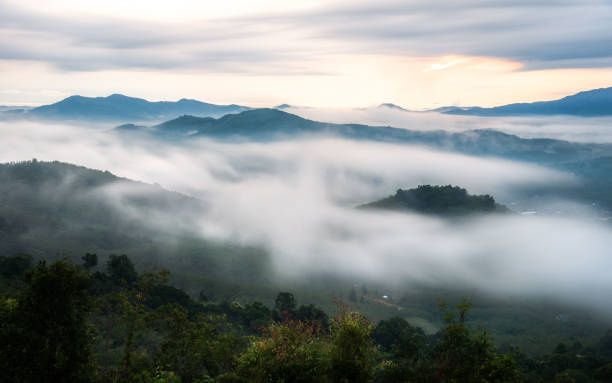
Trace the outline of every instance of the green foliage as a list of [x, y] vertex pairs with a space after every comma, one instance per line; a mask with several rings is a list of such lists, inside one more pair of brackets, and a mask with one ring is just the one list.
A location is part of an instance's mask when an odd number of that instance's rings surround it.
[[355, 290], [354, 286], [352, 286], [348, 296], [348, 300], [353, 303], [357, 303], [358, 300], [356, 291]]
[[501, 212], [508, 210], [504, 207], [496, 203], [494, 199], [489, 195], [469, 195], [465, 189], [452, 185], [442, 186], [420, 185], [416, 188], [407, 190], [398, 189], [395, 195], [361, 206], [365, 208], [390, 209], [399, 210], [408, 209], [427, 214], [458, 215], [477, 213]]
[[0, 257], [0, 275], [5, 278], [9, 279], [18, 278], [20, 279], [23, 278], [25, 272], [32, 267], [32, 256], [25, 254], [19, 254], [12, 256]]
[[125, 284], [132, 285], [138, 279], [138, 275], [135, 269], [134, 265], [128, 257], [124, 254], [122, 255], [110, 255], [107, 261], [106, 270], [110, 278], [114, 284], [119, 285]]
[[15, 303], [6, 300], [2, 306], [2, 326], [0, 330], [0, 368], [5, 379], [17, 382], [89, 382], [93, 373], [91, 346], [93, 334], [87, 320], [92, 302], [87, 294], [88, 277], [76, 266], [65, 260], [61, 260], [49, 265], [42, 261], [26, 275], [26, 286]]
[[[48, 266], [44, 261], [27, 273], [23, 281], [16, 280], [0, 292], [0, 367], [3, 372], [1, 381], [37, 382], [41, 381], [161, 383], [314, 382], [506, 383], [523, 382], [555, 382], [600, 383], [612, 381], [611, 332], [604, 334], [598, 342], [587, 348], [578, 342], [559, 344], [547, 355], [532, 360], [515, 348], [506, 348], [504, 354], [495, 348], [487, 331], [475, 331], [467, 320], [472, 304], [464, 299], [454, 311], [441, 304], [445, 324], [437, 334], [428, 335], [399, 317], [381, 321], [375, 326], [362, 314], [342, 309], [337, 317], [329, 320], [325, 311], [311, 304], [298, 306], [293, 294], [286, 292], [278, 294], [274, 311], [259, 302], [242, 304], [237, 301], [197, 302], [181, 289], [167, 285], [169, 271], [136, 273], [130, 259], [125, 256], [111, 256], [106, 271], [90, 274], [89, 270], [63, 259]], [[27, 256], [4, 262], [11, 278], [27, 267]], [[273, 313], [286, 313], [276, 322], [272, 321]], [[93, 338], [93, 325], [97, 330], [98, 338]]]
[[160, 367], [157, 367], [151, 370], [144, 370], [135, 375], [130, 378], [129, 383], [182, 383], [180, 378], [173, 372], [164, 370]]
[[97, 254], [93, 253], [86, 253], [82, 258], [83, 262], [83, 266], [88, 269], [94, 268], [98, 263], [98, 259]]
[[333, 319], [331, 325], [331, 334], [330, 336], [332, 345], [330, 353], [330, 359], [331, 367], [330, 376], [334, 382], [369, 382], [373, 376], [376, 362], [376, 349], [371, 338], [372, 325], [361, 313], [349, 312], [344, 308], [339, 316]]
[[387, 320], [383, 320], [379, 322], [372, 332], [372, 337], [376, 343], [381, 346], [384, 351], [391, 351], [393, 347], [407, 348], [412, 338], [417, 337], [424, 338], [425, 334], [421, 329], [411, 326], [405, 319], [398, 317], [394, 317]]
[[183, 383], [197, 382], [200, 378], [215, 377], [221, 374], [233, 371], [236, 366], [238, 352], [246, 346], [246, 339], [240, 336], [223, 317], [201, 317], [196, 321], [190, 321], [184, 308], [174, 305], [161, 307], [158, 312], [164, 325], [166, 335], [160, 346], [160, 351], [156, 357], [157, 365], [164, 366], [178, 375]]
[[307, 322], [314, 322], [323, 327], [324, 328], [328, 328], [329, 324], [329, 317], [322, 309], [310, 304], [307, 305], [300, 305], [296, 311], [295, 316], [297, 320]]
[[276, 298], [275, 303], [275, 310], [281, 313], [293, 313], [296, 307], [295, 299], [292, 293], [286, 292], [280, 292]]
[[267, 328], [262, 337], [252, 342], [248, 349], [240, 358], [238, 368], [240, 373], [247, 381], [256, 383], [273, 382], [295, 383], [324, 382], [330, 381], [328, 375], [330, 367], [330, 345], [327, 338], [322, 335], [322, 329], [314, 324], [296, 321], [288, 321], [281, 324], [274, 323]]
[[464, 300], [457, 305], [457, 313], [449, 310], [445, 304], [440, 304], [444, 312], [444, 318], [446, 325], [441, 332], [442, 337], [433, 351], [433, 363], [432, 367], [435, 374], [441, 381], [456, 382], [480, 382], [484, 383], [499, 382], [521, 382], [521, 376], [512, 358], [506, 355], [499, 355], [494, 351], [492, 341], [484, 330], [475, 334], [466, 326], [465, 321], [466, 316], [471, 307], [471, 302]]

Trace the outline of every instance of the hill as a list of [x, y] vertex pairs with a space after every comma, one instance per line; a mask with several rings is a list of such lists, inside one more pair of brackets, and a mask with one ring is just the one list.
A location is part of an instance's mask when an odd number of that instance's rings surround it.
[[[39, 255], [62, 253], [87, 248], [104, 251], [114, 251], [143, 245], [156, 230], [140, 222], [145, 220], [172, 216], [164, 214], [172, 209], [204, 209], [201, 203], [185, 196], [164, 190], [160, 187], [120, 178], [110, 173], [59, 162], [33, 161], [0, 165], [0, 253], [8, 254], [21, 251]], [[161, 221], [161, 227], [170, 223]]]
[[186, 114], [201, 116], [220, 116], [231, 113], [236, 113], [250, 108], [237, 105], [217, 105], [188, 99], [184, 99], [174, 102], [165, 101], [151, 102], [144, 99], [130, 97], [119, 94], [114, 94], [107, 97], [95, 97], [72, 96], [53, 104], [37, 107], [19, 114], [26, 117], [43, 119], [64, 120], [76, 120], [122, 122], [132, 121], [136, 122], [145, 121], [162, 121]]
[[117, 128], [117, 132], [140, 132], [149, 133], [160, 138], [189, 139], [196, 137], [207, 137], [228, 140], [282, 140], [323, 136], [384, 142], [405, 143], [424, 145], [440, 149], [476, 155], [494, 156], [545, 163], [565, 162], [574, 158], [595, 158], [607, 153], [612, 154], [612, 144], [599, 144], [577, 143], [553, 139], [527, 139], [495, 130], [481, 129], [455, 133], [444, 131], [424, 131], [403, 129], [386, 126], [372, 126], [357, 124], [335, 124], [308, 120], [293, 114], [274, 109], [255, 109], [235, 114], [227, 115], [217, 119], [209, 117], [198, 117], [187, 115], [150, 127], [133, 125], [123, 125]]
[[152, 185], [118, 177], [111, 173], [60, 162], [34, 161], [0, 164], [0, 256], [8, 256], [20, 253], [30, 254], [37, 259], [53, 259], [69, 257], [77, 261], [88, 251], [105, 257], [111, 254], [129, 254], [140, 269], [171, 268], [177, 277], [178, 284], [190, 288], [208, 286], [210, 296], [226, 300], [238, 291], [257, 292], [255, 287], [242, 287], [262, 278], [269, 259], [262, 249], [204, 240], [197, 232], [197, 221], [205, 215], [207, 207], [205, 202]]
[[[436, 304], [440, 299], [459, 298], [468, 292], [454, 288], [435, 290], [425, 286], [419, 289], [387, 286], [384, 282], [346, 280], [325, 275], [294, 282], [276, 280], [268, 254], [260, 248], [204, 240], [189, 229], [196, 224], [189, 219], [204, 216], [207, 207], [204, 202], [148, 184], [133, 181], [105, 172], [59, 162], [28, 161], [19, 163], [0, 164], [0, 257], [24, 253], [33, 255], [35, 259], [53, 260], [67, 257], [79, 263], [86, 252], [98, 254], [102, 265], [114, 254], [128, 254], [139, 270], [167, 268], [173, 273], [172, 285], [182, 288], [194, 298], [203, 290], [209, 300], [247, 303], [257, 299], [271, 306], [278, 291], [293, 291], [303, 304], [314, 303], [333, 313], [337, 310], [331, 296], [342, 297], [354, 288], [356, 282], [367, 283], [370, 293], [360, 290], [367, 297], [355, 305], [374, 320], [397, 316], [399, 307], [403, 318], [416, 318], [434, 329], [440, 324]], [[583, 339], [594, 333], [593, 327], [602, 332], [600, 320], [572, 308], [544, 305], [537, 301], [522, 299], [508, 306], [508, 301], [487, 297], [486, 292], [476, 293], [469, 291], [479, 306], [473, 315], [491, 328], [496, 339], [512, 344], [519, 343], [531, 352], [545, 350], [566, 339]], [[571, 314], [571, 327], [557, 320], [550, 314], [559, 312]], [[389, 292], [398, 299], [393, 306], [379, 297]], [[484, 206], [490, 206], [490, 200], [485, 198]], [[454, 195], [458, 190], [451, 187], [450, 194]]]
[[612, 211], [612, 196], [608, 191], [612, 189], [612, 144], [579, 143], [547, 138], [522, 138], [518, 136], [488, 129], [480, 129], [461, 132], [408, 130], [386, 126], [372, 126], [356, 124], [337, 124], [313, 121], [277, 109], [255, 109], [225, 116], [220, 118], [184, 116], [153, 126], [123, 125], [115, 129], [116, 134], [145, 135], [159, 139], [176, 141], [179, 145], [183, 140], [202, 138], [237, 142], [252, 141], [294, 140], [303, 138], [326, 137], [424, 146], [438, 150], [456, 152], [469, 155], [491, 157], [527, 162], [549, 167], [574, 174], [585, 182], [571, 190], [552, 189], [547, 191], [539, 190], [538, 193], [552, 193], [556, 196], [576, 198], [586, 201], [590, 204], [594, 202]]
[[553, 139], [528, 139], [490, 129], [481, 129], [455, 133], [444, 131], [424, 131], [403, 129], [386, 126], [372, 126], [357, 124], [338, 124], [313, 121], [276, 109], [256, 109], [228, 115], [217, 119], [209, 117], [198, 117], [187, 115], [153, 126], [121, 125], [116, 131], [136, 131], [145, 132], [161, 138], [190, 139], [196, 137], [209, 137], [219, 139], [262, 140], [283, 140], [317, 136], [341, 137], [342, 138], [425, 145], [441, 149], [461, 152], [474, 155], [485, 155], [549, 163], [561, 160], [565, 161], [577, 157], [598, 157], [604, 153], [612, 154], [612, 144], [599, 144], [577, 143]]
[[360, 208], [393, 210], [398, 211], [409, 210], [425, 214], [448, 215], [456, 216], [460, 215], [490, 213], [507, 211], [506, 207], [495, 202], [494, 198], [489, 195], [469, 195], [465, 189], [452, 185], [442, 186], [420, 185], [416, 188], [406, 190], [398, 189], [395, 194], [377, 201], [366, 204], [360, 206]]
[[612, 87], [580, 92], [576, 94], [568, 96], [558, 100], [527, 103], [515, 103], [491, 108], [473, 107], [445, 107], [432, 110], [446, 114], [465, 115], [488, 116], [507, 116], [530, 115], [571, 115], [587, 117], [606, 116], [612, 115]]

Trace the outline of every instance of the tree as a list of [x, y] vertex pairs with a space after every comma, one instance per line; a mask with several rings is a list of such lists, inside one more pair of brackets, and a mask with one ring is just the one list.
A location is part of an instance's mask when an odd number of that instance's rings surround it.
[[66, 260], [60, 260], [48, 266], [43, 260], [26, 275], [26, 287], [21, 293], [12, 309], [4, 310], [2, 330], [0, 334], [0, 366], [2, 374], [7, 381], [24, 382], [90, 382], [93, 373], [91, 345], [93, 341], [93, 334], [87, 320], [90, 309], [90, 301], [87, 294], [88, 276], [78, 267]]
[[201, 317], [196, 321], [189, 321], [185, 308], [175, 305], [167, 305], [161, 307], [158, 311], [162, 321], [165, 323], [166, 335], [160, 346], [160, 352], [156, 357], [156, 365], [167, 367], [177, 375], [183, 383], [200, 382], [234, 370], [236, 366], [237, 355], [246, 346], [246, 340], [238, 334], [222, 316]]
[[315, 322], [324, 328], [327, 328], [329, 324], [329, 320], [328, 316], [322, 309], [310, 304], [307, 305], [302, 305], [297, 309], [296, 314], [296, 319], [305, 322]]
[[376, 359], [376, 349], [372, 341], [371, 336], [372, 325], [362, 314], [354, 312], [348, 312], [345, 307], [337, 318], [333, 318], [331, 326], [331, 345], [330, 358], [331, 368], [330, 375], [333, 382], [348, 383], [353, 383], [368, 382], [373, 377]]
[[241, 355], [238, 367], [239, 374], [249, 382], [259, 383], [276, 382], [289, 382], [302, 383], [319, 382], [324, 383], [329, 381], [329, 352], [330, 346], [327, 338], [321, 335], [321, 328], [314, 324], [290, 320], [280, 324], [274, 323], [268, 327], [261, 338], [254, 341], [245, 353]]
[[274, 309], [280, 314], [293, 314], [295, 311], [295, 305], [296, 307], [295, 299], [291, 293], [281, 292], [276, 296], [276, 300], [274, 302]]
[[443, 302], [440, 306], [444, 313], [444, 319], [447, 325], [441, 330], [442, 338], [434, 348], [432, 359], [433, 363], [432, 370], [433, 376], [437, 381], [487, 383], [499, 382], [501, 383], [518, 382], [522, 381], [520, 372], [512, 356], [497, 354], [493, 348], [493, 343], [487, 333], [483, 331], [473, 334], [465, 323], [465, 318], [471, 307], [471, 302], [464, 299], [457, 306], [457, 313], [453, 312]]
[[381, 320], [372, 332], [372, 337], [377, 344], [381, 346], [384, 351], [391, 351], [394, 346], [405, 349], [407, 348], [409, 343], [413, 340], [416, 342], [418, 338], [423, 338], [425, 334], [420, 328], [412, 327], [405, 319], [398, 317], [394, 317], [387, 320]]
[[25, 254], [16, 254], [18, 255], [4, 257], [0, 257], [0, 275], [4, 277], [9, 279], [14, 278], [22, 278], [26, 270], [30, 269], [32, 266], [32, 256]]
[[115, 284], [120, 285], [124, 284], [131, 285], [138, 280], [138, 275], [133, 264], [129, 258], [124, 254], [122, 255], [110, 255], [106, 265], [107, 273], [111, 279]]
[[98, 259], [97, 254], [93, 253], [86, 253], [82, 258], [83, 262], [83, 265], [86, 269], [90, 269], [98, 265]]
[[356, 291], [355, 290], [354, 286], [352, 286], [348, 296], [348, 300], [353, 303], [357, 303], [358, 300]]

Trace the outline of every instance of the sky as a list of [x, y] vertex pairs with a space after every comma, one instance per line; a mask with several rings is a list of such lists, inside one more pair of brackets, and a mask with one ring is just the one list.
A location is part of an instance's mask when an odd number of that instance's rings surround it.
[[583, 90], [612, 86], [612, 3], [608, 0], [542, 0], [538, 1], [462, 0], [453, 1], [421, 0], [400, 1], [380, 0], [313, 0], [306, 2], [259, 0], [198, 1], [193, 0], [157, 1], [0, 0], [0, 105], [36, 105], [54, 102], [70, 95], [101, 96], [117, 93], [154, 100], [192, 98], [215, 103], [237, 103], [252, 106], [271, 106], [283, 103], [322, 107], [364, 107], [389, 102], [414, 110], [448, 105], [470, 105], [493, 106], [512, 102], [556, 99]]

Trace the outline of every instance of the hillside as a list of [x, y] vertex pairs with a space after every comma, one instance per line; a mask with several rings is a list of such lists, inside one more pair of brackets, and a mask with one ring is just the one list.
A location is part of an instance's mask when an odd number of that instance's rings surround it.
[[236, 114], [228, 115], [220, 118], [184, 116], [153, 126], [123, 125], [115, 129], [116, 134], [130, 135], [133, 139], [139, 139], [142, 135], [175, 142], [180, 145], [184, 140], [207, 138], [232, 142], [291, 140], [306, 138], [339, 138], [424, 146], [432, 149], [485, 157], [494, 157], [531, 163], [574, 174], [585, 182], [569, 190], [553, 189], [536, 193], [552, 193], [562, 197], [578, 198], [590, 204], [594, 202], [612, 210], [612, 195], [608, 192], [612, 187], [612, 173], [609, 172], [612, 155], [612, 144], [579, 143], [547, 138], [524, 138], [494, 130], [482, 129], [454, 133], [445, 131], [427, 131], [411, 130], [382, 126], [373, 126], [354, 124], [337, 124], [314, 121], [275, 109], [255, 109]]
[[608, 116], [612, 115], [612, 87], [580, 92], [557, 100], [527, 103], [516, 103], [495, 107], [488, 108], [476, 107], [446, 107], [440, 108], [433, 110], [446, 114], [486, 116], [507, 116], [530, 115], [572, 115], [585, 117]]
[[88, 248], [109, 251], [127, 249], [147, 243], [154, 230], [140, 221], [164, 216], [170, 209], [202, 209], [201, 203], [182, 195], [166, 191], [157, 186], [122, 179], [110, 173], [58, 162], [41, 162], [35, 161], [0, 165], [0, 253], [9, 254], [20, 251], [41, 255], [67, 252]]
[[[268, 252], [261, 248], [205, 240], [192, 230], [198, 226], [195, 219], [205, 217], [206, 203], [179, 194], [167, 191], [157, 186], [131, 181], [106, 172], [58, 162], [30, 161], [0, 165], [0, 257], [23, 253], [32, 255], [35, 260], [68, 258], [80, 263], [84, 253], [97, 253], [102, 264], [113, 254], [128, 254], [139, 270], [168, 268], [173, 272], [172, 285], [185, 289], [194, 298], [203, 290], [210, 300], [246, 303], [259, 300], [270, 306], [278, 291], [292, 291], [304, 304], [313, 303], [333, 314], [337, 309], [333, 297], [347, 297], [356, 282], [367, 283], [370, 293], [365, 293], [367, 299], [358, 303], [358, 309], [373, 319], [383, 319], [398, 315], [399, 307], [403, 316], [434, 329], [439, 326], [439, 316], [435, 303], [444, 298], [457, 299], [469, 293], [478, 304], [473, 317], [489, 326], [496, 340], [520, 345], [530, 352], [550, 349], [558, 342], [572, 336], [583, 337], [585, 326], [602, 330], [600, 319], [580, 310], [523, 299], [512, 303], [512, 317], [507, 317], [508, 301], [499, 301], [482, 292], [477, 294], [456, 288], [433, 290], [426, 285], [419, 289], [388, 286], [383, 282], [348, 280], [330, 275], [309, 276], [299, 281], [277, 280]], [[555, 320], [551, 313], [570, 313], [575, 320], [570, 327]], [[464, 204], [486, 210], [491, 208], [491, 199], [484, 197]], [[394, 306], [379, 299], [384, 292], [397, 297]], [[442, 187], [436, 191], [448, 190], [451, 196], [463, 195], [462, 188]], [[537, 317], [542, 324], [534, 327], [532, 317]], [[538, 339], [537, 345], [532, 345], [530, 339]], [[404, 198], [408, 190], [398, 194]]]
[[398, 189], [394, 195], [366, 204], [360, 206], [360, 208], [373, 209], [379, 209], [399, 211], [408, 210], [426, 214], [430, 214], [452, 216], [501, 212], [506, 212], [508, 208], [495, 202], [494, 198], [489, 195], [470, 195], [465, 189], [452, 185], [442, 186], [420, 185], [416, 188], [406, 190]]
[[37, 107], [19, 114], [19, 116], [42, 119], [65, 120], [77, 120], [98, 121], [119, 122], [162, 121], [186, 114], [201, 116], [222, 116], [226, 114], [241, 112], [249, 108], [237, 105], [217, 105], [188, 99], [184, 99], [174, 102], [165, 101], [151, 102], [144, 99], [129, 97], [119, 94], [114, 94], [107, 97], [94, 97], [72, 96], [53, 104]]
[[0, 164], [0, 256], [28, 253], [38, 259], [53, 259], [65, 256], [78, 260], [83, 253], [91, 252], [106, 256], [110, 254], [129, 254], [140, 269], [171, 267], [182, 286], [209, 285], [210, 295], [226, 298], [240, 291], [257, 291], [257, 289], [238, 287], [260, 279], [268, 263], [268, 257], [261, 249], [203, 240], [197, 232], [197, 221], [203, 217], [207, 208], [205, 203], [178, 193], [167, 191], [158, 186], [133, 181], [118, 177], [110, 173], [59, 162], [30, 161], [11, 164]]
[[372, 126], [356, 124], [335, 124], [309, 120], [289, 113], [274, 109], [255, 109], [235, 114], [227, 115], [217, 119], [209, 117], [198, 117], [187, 115], [153, 126], [122, 125], [117, 128], [118, 132], [140, 132], [154, 135], [160, 138], [189, 139], [197, 137], [207, 137], [228, 140], [278, 140], [326, 136], [353, 139], [425, 145], [439, 149], [477, 155], [495, 156], [549, 164], [578, 158], [587, 159], [612, 154], [612, 144], [599, 144], [577, 143], [553, 139], [528, 139], [494, 130], [483, 129], [454, 133], [443, 131], [427, 131], [411, 130], [382, 126]]

